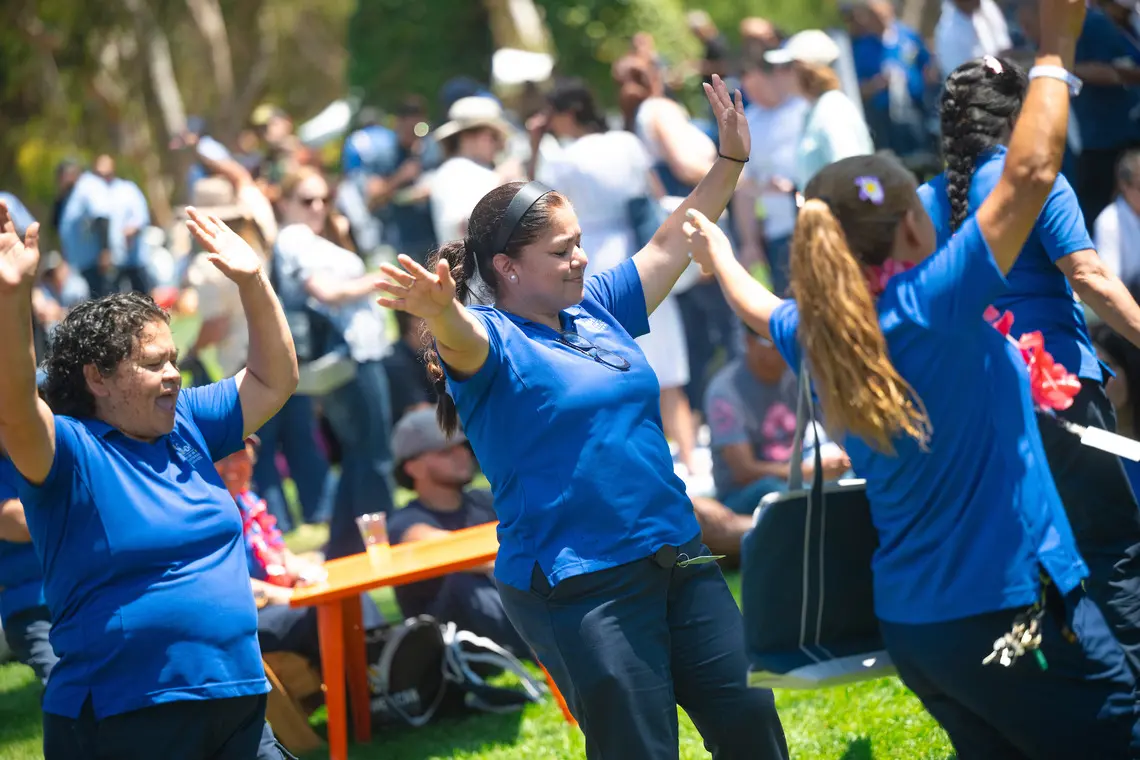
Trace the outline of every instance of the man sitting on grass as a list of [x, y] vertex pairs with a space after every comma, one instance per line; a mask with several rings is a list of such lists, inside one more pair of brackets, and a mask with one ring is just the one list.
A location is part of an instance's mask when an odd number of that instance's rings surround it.
[[[392, 442], [397, 484], [416, 492], [416, 499], [389, 517], [389, 536], [392, 544], [431, 538], [444, 533], [496, 521], [491, 492], [482, 489], [464, 490], [473, 478], [475, 461], [465, 438], [461, 432], [449, 440], [439, 427], [433, 407], [408, 412], [395, 426]], [[531, 652], [507, 618], [493, 578], [494, 562], [470, 570], [395, 588], [396, 599], [407, 617], [429, 614], [441, 622], [454, 622], [458, 628], [490, 639], [520, 657], [533, 659]]]

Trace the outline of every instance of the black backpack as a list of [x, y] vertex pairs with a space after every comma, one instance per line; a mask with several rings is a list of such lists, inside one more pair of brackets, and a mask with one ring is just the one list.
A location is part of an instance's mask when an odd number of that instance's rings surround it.
[[[396, 625], [375, 629], [365, 634], [373, 721], [382, 726], [424, 726], [437, 715], [462, 713], [467, 711], [512, 712], [543, 698], [547, 689], [529, 675], [518, 659], [490, 640], [456, 629], [454, 624], [441, 625], [432, 616], [422, 615]], [[488, 686], [483, 679], [489, 674], [504, 671], [513, 672], [523, 684], [521, 689]]]

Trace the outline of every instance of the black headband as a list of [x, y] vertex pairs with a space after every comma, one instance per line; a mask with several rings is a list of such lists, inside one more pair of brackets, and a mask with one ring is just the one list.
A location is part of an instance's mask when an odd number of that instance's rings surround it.
[[535, 203], [553, 190], [538, 181], [531, 181], [522, 187], [512, 199], [496, 234], [492, 251], [492, 255], [505, 251], [506, 246], [518, 225], [526, 214]]

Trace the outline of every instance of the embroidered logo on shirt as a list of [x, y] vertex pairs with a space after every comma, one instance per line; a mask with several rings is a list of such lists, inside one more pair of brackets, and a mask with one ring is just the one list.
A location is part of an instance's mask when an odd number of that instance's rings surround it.
[[603, 321], [591, 316], [586, 316], [575, 320], [578, 325], [583, 326], [594, 332], [604, 332], [608, 330], [608, 325]]
[[171, 436], [171, 444], [177, 453], [190, 467], [195, 467], [202, 461], [203, 457], [201, 453], [194, 448], [188, 443], [181, 439]]

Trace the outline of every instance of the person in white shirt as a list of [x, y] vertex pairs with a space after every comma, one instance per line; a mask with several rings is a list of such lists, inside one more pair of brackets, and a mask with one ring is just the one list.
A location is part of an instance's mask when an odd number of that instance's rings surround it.
[[751, 104], [745, 110], [753, 137], [752, 152], [733, 200], [732, 215], [740, 241], [739, 258], [746, 267], [762, 262], [767, 262], [774, 292], [782, 294], [787, 290], [789, 279], [788, 266], [791, 238], [796, 219], [795, 188], [791, 178], [795, 174], [797, 150], [810, 104], [795, 92], [796, 86], [788, 67], [775, 67], [760, 56], [745, 59], [742, 64], [742, 85]]
[[1115, 201], [1099, 214], [1094, 224], [1094, 240], [1101, 258], [1112, 273], [1116, 275], [1131, 288], [1140, 284], [1140, 151], [1133, 150], [1125, 154], [1118, 164], [1116, 175], [1118, 193]]
[[943, 0], [941, 14], [935, 30], [935, 53], [942, 71], [947, 74], [968, 61], [988, 55], [996, 57], [1008, 51], [1012, 46], [1006, 19], [998, 5], [992, 0]]
[[392, 419], [387, 374], [381, 361], [390, 351], [386, 313], [376, 302], [375, 291], [380, 277], [367, 273], [364, 262], [355, 252], [333, 242], [338, 232], [330, 224], [331, 199], [328, 183], [317, 170], [303, 166], [283, 179], [281, 209], [283, 223], [274, 247], [274, 279], [282, 305], [287, 312], [308, 314], [312, 344], [309, 355], [319, 358], [340, 353], [352, 361], [352, 378], [322, 397], [322, 409], [341, 447], [341, 474], [332, 510], [325, 556], [330, 559], [365, 551], [354, 518], [364, 514], [392, 511], [393, 466], [390, 442]]
[[[582, 232], [582, 249], [591, 252], [585, 275], [598, 274], [622, 263], [648, 242], [638, 240], [631, 203], [658, 203], [663, 191], [653, 172], [650, 156], [637, 136], [625, 130], [609, 130], [591, 92], [581, 80], [571, 79], [559, 81], [548, 95], [548, 110], [529, 125], [535, 143], [546, 131], [555, 136], [564, 147], [559, 154], [538, 162], [534, 177], [568, 198], [574, 206]], [[690, 379], [687, 344], [680, 310], [674, 297], [669, 295], [649, 317], [650, 332], [636, 340], [658, 378], [661, 389], [661, 413], [666, 436], [678, 445], [678, 458], [690, 474], [694, 469], [695, 431], [691, 408], [684, 390]]]
[[828, 34], [820, 30], [807, 30], [792, 36], [783, 47], [765, 54], [765, 61], [776, 66], [791, 65], [802, 95], [811, 105], [796, 152], [794, 179], [796, 187], [802, 190], [813, 176], [826, 166], [841, 159], [874, 153], [874, 145], [860, 108], [840, 90], [840, 79], [832, 67], [840, 56], [840, 49]]
[[501, 106], [491, 97], [471, 96], [458, 99], [449, 109], [447, 122], [435, 130], [434, 137], [448, 157], [432, 177], [430, 198], [436, 238], [440, 244], [465, 237], [469, 215], [478, 201], [488, 192], [503, 183], [503, 178], [495, 170], [496, 157], [502, 152], [512, 132], [511, 126], [503, 116]]

